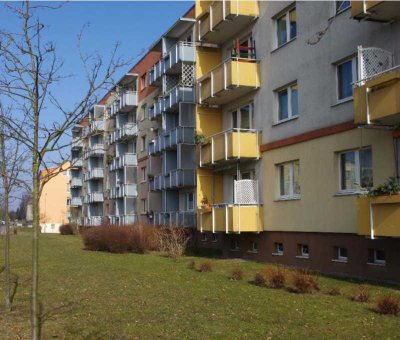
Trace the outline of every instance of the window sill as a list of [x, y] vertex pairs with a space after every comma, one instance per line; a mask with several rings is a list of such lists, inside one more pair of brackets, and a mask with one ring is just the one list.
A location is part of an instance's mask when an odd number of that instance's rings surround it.
[[297, 36], [295, 37], [283, 44], [273, 49], [271, 52], [272, 53], [276, 52], [276, 51], [281, 49], [282, 48], [286, 46], [292, 42], [296, 40]]
[[258, 254], [258, 251], [250, 250], [249, 249], [248, 253], [257, 254]]
[[297, 259], [301, 259], [308, 260], [309, 258], [309, 256], [296, 256]]
[[330, 260], [333, 262], [339, 263], [343, 263], [347, 264], [348, 262], [348, 260], [334, 259]]
[[332, 105], [331, 106], [331, 107], [335, 107], [345, 103], [353, 101], [354, 99], [353, 97], [349, 97], [344, 99], [338, 100], [337, 101], [337, 102]]
[[367, 262], [367, 265], [373, 266], [384, 267], [387, 265], [383, 263], [375, 263]]
[[338, 192], [333, 195], [337, 197], [346, 196], [354, 196], [363, 195], [367, 193], [368, 192], [360, 191], [347, 191], [349, 192], [344, 191], [342, 192]]
[[298, 114], [297, 116], [292, 117], [282, 120], [281, 120], [277, 122], [272, 125], [273, 127], [278, 126], [285, 123], [293, 121], [299, 118]]
[[239, 252], [239, 249], [230, 249], [231, 252]]
[[278, 253], [274, 252], [273, 254], [272, 252], [272, 256], [283, 256], [283, 253]]
[[284, 198], [286, 197], [283, 197], [279, 198], [273, 201], [276, 202], [292, 201], [297, 201], [301, 200], [301, 197], [290, 197]]

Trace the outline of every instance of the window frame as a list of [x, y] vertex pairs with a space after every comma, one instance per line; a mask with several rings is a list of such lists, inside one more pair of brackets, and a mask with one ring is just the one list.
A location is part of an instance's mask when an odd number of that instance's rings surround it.
[[[231, 127], [232, 129], [241, 130], [254, 130], [254, 102], [250, 102], [248, 103], [230, 111], [231, 123]], [[245, 106], [249, 106], [250, 110], [249, 111], [249, 123], [250, 127], [251, 128], [247, 129], [242, 128], [242, 108], [247, 107]], [[234, 123], [233, 116], [234, 113], [236, 113], [236, 122], [238, 127], [234, 127]]]
[[[382, 250], [378, 249], [373, 249], [373, 263], [375, 264], [382, 265], [386, 265], [386, 252]], [[384, 253], [385, 257], [385, 259], [383, 260], [377, 258], [377, 252], [380, 251]]]
[[218, 240], [217, 234], [213, 233], [212, 234], [211, 242], [215, 243], [219, 241]]
[[[344, 194], [364, 193], [368, 191], [368, 188], [365, 188], [361, 187], [361, 178], [360, 155], [360, 151], [363, 150], [370, 149], [371, 151], [371, 162], [373, 162], [373, 158], [372, 148], [371, 146], [367, 146], [359, 149], [352, 149], [344, 151], [339, 152], [339, 193]], [[358, 188], [350, 189], [343, 189], [342, 186], [343, 173], [342, 172], [342, 155], [350, 152], [354, 152], [355, 154], [355, 182], [358, 186]], [[372, 172], [373, 170], [373, 163], [372, 164]], [[373, 171], [372, 173], [372, 179], [373, 177]]]
[[201, 241], [203, 242], [207, 242], [207, 234], [205, 233], [201, 233]]
[[[273, 255], [277, 255], [282, 256], [284, 255], [284, 246], [283, 242], [275, 242], [274, 245], [275, 250], [273, 254]], [[280, 245], [281, 247], [283, 249], [280, 249]]]
[[[293, 92], [292, 88], [296, 86], [297, 86], [297, 108], [299, 108], [298, 101], [299, 88], [297, 80], [280, 88], [275, 91], [276, 93], [277, 112], [276, 113], [276, 124], [278, 124], [298, 118], [300, 116], [299, 109], [296, 115], [293, 114], [292, 99], [292, 92]], [[286, 118], [281, 119], [280, 116], [280, 102], [279, 97], [280, 93], [284, 92], [285, 90], [287, 93], [287, 99], [288, 117]]]
[[358, 80], [357, 59], [357, 55], [353, 55], [343, 59], [335, 64], [336, 80], [336, 102], [339, 103], [347, 102], [348, 101], [353, 100], [354, 96], [354, 91], [353, 89], [352, 95], [347, 97], [341, 98], [339, 98], [340, 93], [339, 88], [340, 83], [339, 80], [339, 66], [340, 66], [350, 61], [352, 62], [352, 79], [351, 84], [352, 84]]
[[258, 243], [255, 241], [250, 241], [250, 247], [249, 252], [254, 253], [258, 253], [259, 249], [258, 251]]
[[[279, 48], [289, 43], [297, 38], [297, 8], [295, 4], [291, 5], [287, 8], [282, 11], [277, 15], [274, 17], [275, 23], [276, 44], [276, 48]], [[286, 22], [286, 41], [283, 43], [279, 44], [279, 31], [278, 33], [279, 26], [278, 21], [283, 18], [285, 18]], [[296, 12], [296, 34], [295, 36], [291, 38], [290, 35], [290, 12], [292, 11], [295, 10]]]
[[[310, 246], [309, 248], [308, 244], [299, 244], [299, 253], [301, 258], [308, 258], [306, 259], [310, 258]], [[307, 247], [307, 252], [304, 251], [305, 247]]]
[[[194, 211], [195, 209], [195, 196], [193, 192], [186, 192], [185, 194], [186, 210], [187, 211]], [[191, 196], [193, 197], [192, 202], [192, 208], [190, 208], [189, 201], [189, 197]]]
[[[278, 198], [280, 200], [297, 200], [301, 198], [301, 194], [300, 175], [298, 180], [299, 184], [300, 192], [297, 194], [294, 193], [294, 164], [297, 163], [300, 170], [300, 160], [295, 160], [283, 163], [277, 165], [278, 171], [278, 189], [279, 193]], [[285, 166], [289, 166], [289, 194], [287, 195], [282, 195], [281, 188], [281, 184], [283, 179], [282, 176], [281, 168]]]
[[341, 254], [341, 250], [344, 249], [345, 249], [347, 254], [348, 250], [348, 249], [344, 247], [337, 247], [337, 260], [343, 262], [348, 262], [348, 253], [347, 256], [342, 256]]
[[[240, 250], [239, 241], [240, 240], [235, 239], [233, 240], [231, 240], [230, 249], [230, 251], [238, 251]], [[234, 243], [235, 247], [232, 247], [232, 242]]]
[[[351, 8], [351, 1], [348, 1], [348, 6], [343, 8], [339, 7], [338, 6], [339, 1], [335, 0], [334, 2], [335, 8], [335, 13], [336, 15], [345, 11]], [[341, 5], [345, 2], [347, 1], [340, 1], [342, 3]]]
[[146, 198], [142, 198], [141, 201], [141, 206], [142, 214], [148, 213], [147, 212], [147, 200]]
[[146, 182], [147, 178], [147, 168], [148, 167], [145, 166], [141, 167], [142, 178], [141, 182], [144, 183], [142, 182]]

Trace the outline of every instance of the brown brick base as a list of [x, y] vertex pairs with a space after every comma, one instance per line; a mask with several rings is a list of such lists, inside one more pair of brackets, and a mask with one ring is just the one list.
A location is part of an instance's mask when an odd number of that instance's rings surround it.
[[[226, 234], [222, 235], [221, 245], [224, 257], [241, 258], [257, 261], [282, 264], [297, 267], [305, 267], [322, 273], [350, 277], [395, 283], [400, 284], [400, 238], [385, 238], [373, 240], [353, 234], [278, 232], [264, 232], [259, 234], [248, 234], [232, 235]], [[378, 249], [386, 252], [386, 265], [377, 265], [371, 264], [371, 249]], [[336, 254], [335, 247], [347, 248], [349, 260], [345, 263], [334, 261]], [[309, 246], [309, 259], [299, 258], [299, 244], [305, 244]], [[273, 255], [277, 241], [284, 244], [284, 252], [282, 256]], [[231, 250], [232, 240], [237, 240], [239, 244], [239, 250]], [[258, 252], [250, 252], [251, 242], [257, 242]]]

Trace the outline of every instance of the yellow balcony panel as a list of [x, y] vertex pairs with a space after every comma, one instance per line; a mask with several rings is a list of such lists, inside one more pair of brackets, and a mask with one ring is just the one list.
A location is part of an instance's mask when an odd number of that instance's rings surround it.
[[195, 3], [195, 14], [196, 18], [199, 18], [203, 16], [207, 13], [209, 13], [210, 6], [212, 2], [213, 1], [203, 0], [196, 0]]
[[355, 88], [354, 93], [355, 124], [366, 124], [371, 123], [387, 125], [396, 125], [400, 123], [400, 67], [391, 71], [383, 73], [367, 81], [362, 85]]
[[258, 61], [254, 60], [233, 58], [224, 62], [199, 79], [199, 100], [201, 104], [222, 105], [230, 102], [260, 87], [260, 67]]
[[263, 231], [263, 222], [262, 218], [263, 214], [263, 207], [260, 205], [230, 205], [227, 204], [223, 205], [213, 205], [211, 213], [204, 213], [200, 208], [198, 211], [198, 230], [202, 232], [206, 231], [213, 232], [237, 233], [246, 232], [259, 232]]
[[238, 159], [257, 159], [261, 156], [259, 150], [261, 138], [261, 132], [257, 130], [231, 129], [212, 136], [208, 137], [209, 143], [200, 146], [200, 166], [210, 166], [219, 163], [223, 163]]
[[358, 234], [373, 237], [400, 237], [400, 195], [392, 195], [390, 196], [364, 197], [358, 197], [357, 202], [358, 230]]
[[361, 20], [366, 20], [386, 22], [392, 21], [400, 19], [400, 3], [396, 1], [369, 1], [365, 0], [363, 1], [352, 1], [351, 8], [351, 14], [354, 19]]
[[257, 18], [259, 17], [259, 5], [258, 0], [235, 0], [233, 1], [223, 0], [212, 1], [208, 9], [199, 10], [199, 16], [197, 16], [199, 31], [199, 40], [206, 42], [219, 44], [226, 41], [233, 36], [242, 31]]

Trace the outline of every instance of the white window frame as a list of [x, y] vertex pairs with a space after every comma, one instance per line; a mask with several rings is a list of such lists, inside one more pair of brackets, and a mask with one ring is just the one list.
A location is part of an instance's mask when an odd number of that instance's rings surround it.
[[251, 249], [248, 251], [254, 253], [258, 253], [258, 243], [255, 241], [251, 241]]
[[[360, 186], [361, 181], [360, 172], [360, 151], [366, 149], [373, 149], [370, 147], [364, 147], [366, 148], [357, 149], [353, 149], [345, 151], [340, 152], [339, 155], [339, 192], [345, 194], [364, 193], [368, 190], [367, 189]], [[359, 189], [356, 188], [352, 189], [343, 189], [342, 186], [342, 176], [343, 178], [342, 169], [342, 155], [350, 152], [354, 152], [355, 154], [355, 182], [359, 187]]]
[[141, 203], [142, 213], [146, 213], [147, 211], [147, 200], [146, 198], [142, 198], [141, 201]]
[[[275, 253], [273, 254], [279, 255], [283, 255], [284, 253], [284, 246], [282, 242], [276, 242], [275, 245]], [[280, 249], [280, 246], [282, 246], [282, 249]]]
[[[281, 13], [275, 17], [276, 46], [276, 48], [278, 48], [287, 44], [293, 40], [297, 38], [297, 9], [295, 5], [291, 6]], [[279, 45], [278, 30], [278, 20], [286, 16], [286, 42]], [[292, 10], [296, 10], [296, 36], [292, 38], [290, 38], [290, 13]]]
[[[187, 211], [194, 211], [195, 209], [195, 196], [193, 192], [187, 192], [186, 194], [185, 192], [186, 207]], [[194, 196], [193, 197], [192, 204], [193, 204], [192, 208], [190, 208], [189, 199], [190, 195]]]
[[[308, 245], [306, 244], [300, 244], [300, 256], [304, 258], [309, 258], [310, 256], [310, 249]], [[307, 252], [308, 253], [304, 252], [304, 249], [306, 246], [308, 250]]]
[[[292, 88], [293, 86], [297, 86], [297, 91], [299, 94], [299, 87], [297, 81], [289, 84], [275, 91], [276, 93], [277, 110], [276, 115], [276, 124], [280, 123], [294, 119], [298, 118], [300, 114], [298, 111], [297, 115], [293, 115], [292, 104]], [[280, 119], [279, 114], [280, 107], [279, 94], [284, 91], [287, 91], [288, 95], [288, 117], [283, 119]]]
[[[241, 106], [231, 111], [230, 118], [231, 116], [231, 128], [233, 129], [237, 129], [242, 130], [242, 124], [241, 109], [247, 106], [251, 107], [250, 108], [249, 113], [250, 114], [249, 118], [250, 126], [250, 130], [254, 129], [254, 120], [253, 122], [254, 116], [254, 103], [252, 102], [249, 103]], [[233, 127], [233, 113], [236, 112], [236, 116], [237, 122], [238, 127], [236, 128]]]
[[[301, 197], [301, 193], [297, 194], [294, 194], [294, 163], [298, 162], [300, 168], [300, 162], [299, 160], [295, 160], [293, 161], [287, 162], [277, 165], [278, 171], [278, 182], [279, 200], [285, 200], [300, 199]], [[281, 170], [279, 169], [284, 166], [289, 166], [289, 194], [287, 195], [282, 195], [281, 190], [281, 180], [282, 182], [281, 174]], [[301, 184], [300, 186], [300, 193], [301, 191]], [[300, 182], [300, 177], [299, 180]]]
[[337, 247], [337, 259], [340, 261], [347, 262], [348, 260], [348, 256], [341, 256], [341, 249], [346, 249], [347, 251], [347, 248], [341, 247]]
[[[374, 262], [372, 263], [382, 265], [386, 265], [386, 259], [384, 260], [377, 259], [377, 251], [382, 251], [379, 249], [373, 249], [373, 260]], [[385, 255], [386, 257], [386, 252]]]
[[339, 99], [339, 66], [351, 60], [352, 64], [352, 83], [356, 82], [358, 80], [357, 77], [357, 72], [358, 74], [357, 67], [357, 56], [351, 56], [335, 64], [336, 72], [336, 99], [337, 103], [347, 102], [348, 101], [353, 99], [354, 95], [354, 91], [353, 90], [353, 95], [343, 98]]
[[146, 179], [147, 175], [147, 167], [145, 166], [146, 167], [141, 167], [142, 177], [142, 182], [146, 182], [147, 178]]

